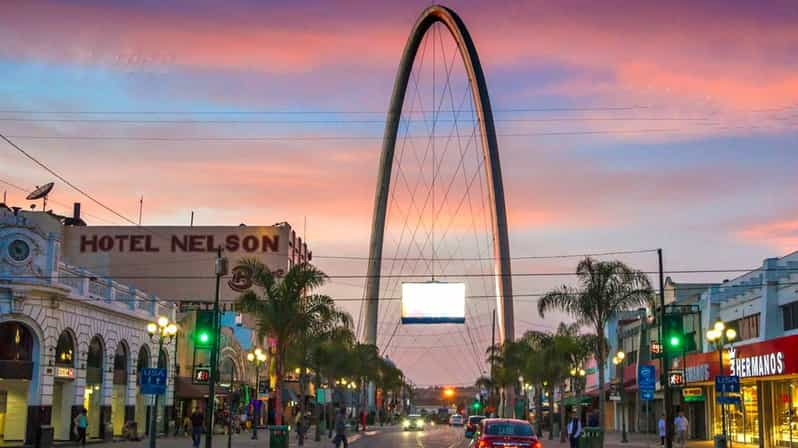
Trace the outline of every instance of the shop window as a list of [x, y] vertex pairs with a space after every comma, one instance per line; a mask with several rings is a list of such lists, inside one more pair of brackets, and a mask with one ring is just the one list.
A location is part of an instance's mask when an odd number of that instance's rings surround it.
[[782, 306], [783, 324], [783, 330], [786, 331], [796, 329], [798, 328], [798, 301], [795, 301]]
[[729, 325], [737, 329], [737, 340], [745, 340], [759, 337], [759, 332], [760, 314], [758, 313], [730, 322]]

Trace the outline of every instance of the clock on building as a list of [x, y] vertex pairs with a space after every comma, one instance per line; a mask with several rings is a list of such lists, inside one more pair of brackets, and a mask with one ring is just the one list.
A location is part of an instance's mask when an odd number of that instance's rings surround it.
[[28, 243], [20, 239], [16, 239], [11, 242], [8, 246], [8, 254], [11, 259], [18, 262], [22, 262], [28, 259], [30, 255], [31, 249]]

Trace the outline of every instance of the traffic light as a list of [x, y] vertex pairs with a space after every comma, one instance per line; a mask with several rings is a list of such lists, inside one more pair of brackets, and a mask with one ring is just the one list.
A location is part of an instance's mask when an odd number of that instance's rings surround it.
[[663, 322], [663, 333], [664, 341], [667, 347], [668, 351], [678, 352], [684, 350], [685, 343], [684, 339], [682, 315], [673, 313], [675, 314], [665, 314]]
[[480, 411], [482, 407], [482, 403], [478, 400], [477, 400], [473, 402], [471, 406], [474, 411], [476, 412]]
[[213, 315], [212, 311], [199, 310], [201, 311], [196, 311], [196, 322], [194, 332], [194, 338], [195, 346], [199, 348], [211, 348], [213, 344], [214, 336], [213, 328], [214, 329]]

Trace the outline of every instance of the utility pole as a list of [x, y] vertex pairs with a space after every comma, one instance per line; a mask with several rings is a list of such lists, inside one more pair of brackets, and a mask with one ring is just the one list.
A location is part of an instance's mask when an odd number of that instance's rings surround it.
[[664, 331], [663, 327], [665, 318], [664, 278], [662, 249], [657, 249], [658, 259], [659, 289], [660, 308], [659, 325], [659, 340], [662, 347], [661, 370], [661, 375], [664, 398], [665, 417], [666, 429], [666, 448], [672, 448], [673, 428], [672, 398], [670, 393], [669, 380], [667, 372], [670, 365], [670, 361], [668, 351], [668, 344], [665, 343], [663, 335]]
[[222, 256], [222, 250], [220, 246], [217, 250], [217, 257], [215, 261], [215, 273], [216, 277], [215, 290], [215, 296], [213, 310], [213, 331], [214, 337], [210, 357], [210, 376], [208, 384], [208, 402], [206, 407], [207, 417], [206, 416], [207, 425], [206, 448], [212, 448], [212, 441], [215, 407], [215, 388], [218, 375], [218, 356], [220, 340], [220, 318], [219, 314], [220, 288], [221, 277], [227, 273], [227, 265], [226, 261]]

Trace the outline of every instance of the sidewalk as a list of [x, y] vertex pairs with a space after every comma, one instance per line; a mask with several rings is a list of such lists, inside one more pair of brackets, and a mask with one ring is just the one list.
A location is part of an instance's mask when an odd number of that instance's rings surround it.
[[[605, 433], [604, 448], [660, 448], [660, 438], [653, 434], [627, 433], [627, 443], [621, 443], [621, 433], [612, 431]], [[686, 448], [713, 448], [713, 441], [690, 441], [686, 444]], [[567, 442], [560, 444], [559, 439], [551, 440], [547, 440], [548, 433], [545, 433], [545, 437], [541, 439], [545, 447], [568, 447]]]
[[[232, 446], [236, 448], [268, 448], [269, 432], [266, 428], [258, 430], [258, 440], [251, 440], [251, 431], [234, 434], [231, 439]], [[91, 448], [149, 448], [149, 438], [139, 441], [91, 442], [86, 445]], [[157, 448], [192, 448], [191, 438], [182, 436], [159, 437], [156, 442]], [[348, 442], [352, 443], [363, 438], [371, 437], [381, 432], [395, 430], [395, 426], [383, 426], [370, 427], [364, 432], [348, 432]], [[311, 448], [330, 448], [332, 444], [325, 431], [321, 435], [321, 439], [318, 443], [314, 440], [315, 428], [311, 428], [305, 440], [304, 447]], [[228, 448], [228, 435], [217, 434], [213, 436], [213, 448]], [[292, 431], [289, 437], [289, 448], [299, 447], [296, 432]], [[73, 442], [65, 443], [56, 442], [55, 447], [71, 448], [75, 446]], [[205, 447], [205, 437], [203, 436], [201, 442], [201, 448]]]

